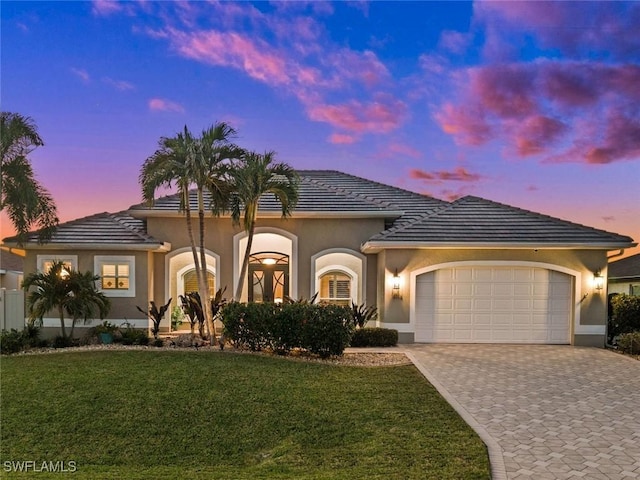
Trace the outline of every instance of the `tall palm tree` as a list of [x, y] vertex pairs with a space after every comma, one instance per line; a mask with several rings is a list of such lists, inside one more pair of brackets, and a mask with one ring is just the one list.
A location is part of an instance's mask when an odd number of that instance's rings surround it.
[[231, 214], [234, 225], [242, 225], [248, 236], [243, 262], [235, 292], [234, 298], [238, 301], [241, 297], [248, 268], [260, 199], [263, 195], [273, 194], [281, 206], [282, 218], [290, 216], [298, 201], [298, 195], [299, 177], [293, 168], [284, 163], [274, 163], [275, 152], [267, 152], [263, 154], [258, 154], [254, 152], [247, 152], [242, 158], [240, 164], [230, 172], [232, 179]]
[[77, 320], [81, 318], [85, 320], [99, 316], [101, 320], [108, 314], [110, 307], [110, 300], [94, 286], [99, 277], [89, 272], [83, 273], [73, 270], [61, 262], [54, 262], [48, 271], [31, 273], [23, 282], [23, 287], [28, 293], [27, 303], [30, 320], [42, 322], [43, 317], [51, 310], [56, 310], [60, 318], [62, 338], [66, 338], [66, 332], [64, 320], [67, 313], [72, 319], [71, 337]]
[[[226, 206], [229, 190], [226, 175], [229, 160], [240, 155], [241, 149], [230, 142], [231, 138], [237, 134], [235, 130], [224, 122], [219, 122], [203, 131], [201, 137], [194, 137], [185, 125], [184, 131], [171, 138], [162, 138], [158, 149], [143, 165], [139, 179], [143, 190], [143, 199], [152, 204], [157, 188], [164, 186], [171, 187], [175, 182], [181, 199], [180, 210], [185, 212], [187, 227], [198, 283], [198, 289], [202, 302], [208, 329], [212, 342], [216, 333], [210, 309], [205, 248], [205, 211], [207, 207], [215, 214], [220, 214]], [[199, 243], [195, 240], [191, 212], [190, 187], [195, 187], [199, 224]], [[210, 192], [211, 200], [209, 205], [205, 206], [205, 192]]]
[[27, 234], [31, 227], [36, 226], [39, 230], [39, 240], [43, 242], [49, 239], [53, 233], [58, 223], [57, 210], [53, 199], [49, 192], [36, 180], [34, 172], [27, 156], [36, 148], [43, 145], [35, 124], [31, 118], [16, 113], [6, 112], [0, 112], [0, 211], [6, 208], [7, 213], [17, 232], [18, 243], [22, 244], [26, 239]]

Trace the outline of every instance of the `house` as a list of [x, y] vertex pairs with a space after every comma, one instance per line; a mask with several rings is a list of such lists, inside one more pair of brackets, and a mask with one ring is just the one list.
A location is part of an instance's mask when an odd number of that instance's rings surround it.
[[608, 270], [608, 290], [609, 294], [625, 293], [626, 294], [640, 296], [640, 254], [636, 254], [625, 258], [609, 263]]
[[[291, 218], [282, 219], [279, 204], [271, 197], [262, 198], [247, 279], [242, 296], [243, 301], [281, 301], [284, 297], [309, 298], [317, 291], [321, 301], [377, 305], [379, 313], [378, 326], [397, 329], [401, 342], [545, 343], [604, 346], [607, 311], [606, 290], [599, 281], [607, 273], [607, 252], [636, 246], [630, 238], [472, 196], [448, 202], [336, 171], [300, 170], [300, 200]], [[40, 246], [32, 235], [26, 246], [25, 273], [44, 268], [57, 258], [82, 271], [90, 270], [101, 277], [100, 288], [112, 299], [111, 323], [129, 322], [143, 328], [149, 323], [135, 308], [151, 301], [164, 302], [196, 287], [194, 266], [183, 215], [178, 212], [179, 199], [176, 195], [160, 198], [153, 206], [135, 205], [120, 213], [101, 213], [62, 224], [49, 243]], [[225, 215], [206, 219], [207, 268], [211, 290], [226, 286], [229, 297], [237, 280], [248, 236]], [[45, 318], [44, 325], [56, 327], [59, 320]], [[169, 318], [164, 319], [164, 329], [169, 329]], [[190, 201], [196, 209], [195, 194]], [[5, 239], [10, 246], [15, 239]]]
[[0, 288], [10, 290], [17, 290], [21, 288], [23, 277], [23, 257], [3, 248], [0, 248]]

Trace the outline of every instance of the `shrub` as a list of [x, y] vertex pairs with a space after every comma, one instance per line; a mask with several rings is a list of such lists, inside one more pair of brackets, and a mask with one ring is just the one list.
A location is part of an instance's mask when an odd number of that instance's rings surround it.
[[56, 336], [51, 343], [52, 348], [65, 348], [69, 347], [78, 346], [80, 342], [77, 340], [70, 337], [62, 336]]
[[310, 313], [313, 307], [309, 307], [308, 303], [299, 302], [283, 304], [273, 310], [275, 315], [269, 327], [270, 339], [270, 346], [277, 354], [286, 354], [301, 345], [302, 328]]
[[[163, 347], [164, 345], [164, 340], [159, 338], [155, 338], [153, 342], [153, 346], [156, 347]], [[147, 344], [149, 340], [147, 336]]]
[[47, 342], [39, 338], [40, 331], [39, 327], [29, 323], [21, 332], [15, 329], [11, 329], [10, 331], [3, 330], [0, 335], [0, 353], [5, 354], [17, 353], [17, 352], [31, 348], [47, 346]]
[[364, 328], [366, 324], [370, 321], [376, 321], [378, 314], [377, 307], [371, 306], [366, 306], [365, 304], [359, 305], [352, 301], [351, 308], [351, 317], [354, 327]]
[[231, 302], [223, 308], [221, 319], [224, 325], [224, 335], [231, 340], [235, 347], [240, 348], [247, 348], [253, 351], [258, 351], [272, 346], [271, 329], [275, 321], [275, 304], [269, 303], [245, 303]]
[[640, 330], [635, 332], [622, 334], [617, 339], [618, 348], [625, 353], [640, 355]]
[[277, 353], [285, 354], [294, 348], [302, 348], [326, 358], [332, 355], [341, 355], [348, 344], [353, 330], [350, 309], [346, 307], [333, 305], [322, 305], [299, 302], [278, 305], [271, 303], [252, 303], [248, 304], [233, 302], [224, 307], [221, 318], [224, 325], [224, 337], [230, 340], [236, 348], [247, 348], [254, 351], [270, 348]]
[[24, 349], [23, 334], [15, 329], [11, 329], [10, 331], [3, 330], [0, 335], [0, 354], [9, 354], [16, 353]]
[[350, 309], [348, 307], [333, 305], [314, 305], [310, 308], [308, 320], [303, 324], [301, 335], [301, 346], [310, 352], [318, 355], [322, 358], [327, 358], [330, 356], [341, 355], [350, 342], [353, 331]]
[[125, 324], [119, 328], [120, 338], [120, 342], [124, 345], [149, 345], [149, 338], [147, 333], [145, 330], [133, 328], [130, 324]]
[[398, 330], [382, 328], [364, 328], [362, 329], [357, 329], [352, 336], [350, 346], [355, 347], [388, 347], [397, 345], [398, 339]]
[[609, 333], [610, 337], [615, 337], [619, 335], [636, 331], [640, 331], [640, 297], [622, 294], [611, 297], [612, 313], [612, 317], [610, 323]]

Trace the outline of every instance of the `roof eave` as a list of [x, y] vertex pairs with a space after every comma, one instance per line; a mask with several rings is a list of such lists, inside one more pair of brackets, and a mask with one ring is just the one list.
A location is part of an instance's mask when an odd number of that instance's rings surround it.
[[380, 241], [367, 241], [360, 248], [363, 253], [378, 253], [383, 250], [388, 249], [532, 249], [536, 250], [581, 249], [606, 250], [613, 250], [621, 248], [633, 248], [638, 244], [604, 242], [600, 243], [542, 243], [531, 242], [523, 243], [501, 242], [453, 242], [449, 243], [437, 242], [404, 242], [396, 241], [392, 242]]
[[[171, 251], [171, 244], [168, 242], [156, 243], [70, 243], [46, 243], [44, 244], [30, 243], [23, 244], [30, 250], [110, 250], [137, 251], [166, 252]], [[12, 245], [8, 243], [6, 245]]]
[[[404, 215], [405, 211], [395, 210], [365, 211], [302, 211], [296, 210], [289, 218], [396, 218]], [[184, 217], [184, 213], [173, 210], [165, 210], [134, 209], [127, 212], [131, 216], [137, 218]], [[282, 218], [282, 211], [258, 211], [258, 218]], [[228, 213], [217, 216], [208, 215], [208, 218], [229, 218], [232, 216]]]

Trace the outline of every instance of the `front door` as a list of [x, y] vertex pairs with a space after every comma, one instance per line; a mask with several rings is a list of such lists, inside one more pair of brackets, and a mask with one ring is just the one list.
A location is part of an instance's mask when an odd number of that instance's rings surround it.
[[287, 255], [271, 252], [262, 252], [251, 255], [249, 264], [248, 287], [248, 301], [260, 303], [267, 302], [272, 302], [281, 303], [289, 293], [289, 264]]

